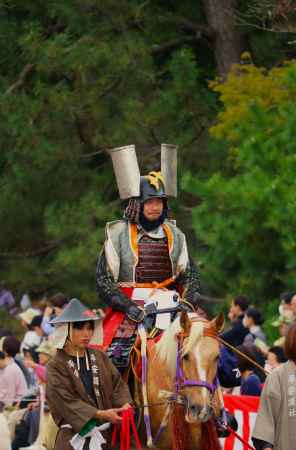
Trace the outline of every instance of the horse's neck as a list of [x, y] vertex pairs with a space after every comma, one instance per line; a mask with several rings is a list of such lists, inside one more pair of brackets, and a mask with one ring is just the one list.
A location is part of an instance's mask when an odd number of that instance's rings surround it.
[[155, 391], [164, 390], [168, 391], [173, 392], [175, 388], [175, 374], [171, 374], [168, 368], [164, 362], [159, 356], [156, 350], [155, 345], [149, 350], [148, 357], [148, 369], [150, 381], [153, 382]]
[[[150, 410], [152, 425], [152, 432], [156, 434], [163, 420], [167, 404], [167, 399], [170, 395], [175, 393], [175, 376], [172, 376], [168, 368], [160, 358], [154, 348], [149, 350], [148, 359], [148, 399], [149, 403], [158, 405], [157, 407]], [[170, 419], [161, 436], [160, 442], [158, 444], [159, 450], [172, 450], [176, 448], [174, 441], [176, 439], [174, 427], [174, 421]], [[189, 424], [185, 427], [190, 436], [189, 446], [185, 450], [205, 450], [200, 445], [202, 434], [200, 424], [192, 426], [193, 425]], [[180, 420], [184, 421], [186, 419], [182, 418]]]

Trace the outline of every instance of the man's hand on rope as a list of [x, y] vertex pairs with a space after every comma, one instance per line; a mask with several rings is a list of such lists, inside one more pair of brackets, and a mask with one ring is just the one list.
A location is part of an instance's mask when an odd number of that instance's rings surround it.
[[102, 420], [104, 420], [113, 424], [117, 424], [121, 423], [122, 419], [119, 413], [126, 409], [125, 407], [120, 407], [122, 408], [115, 408], [103, 410], [98, 410], [96, 414], [96, 418]]
[[125, 403], [121, 408], [122, 410], [126, 410], [127, 409], [132, 408], [132, 405], [128, 403]]

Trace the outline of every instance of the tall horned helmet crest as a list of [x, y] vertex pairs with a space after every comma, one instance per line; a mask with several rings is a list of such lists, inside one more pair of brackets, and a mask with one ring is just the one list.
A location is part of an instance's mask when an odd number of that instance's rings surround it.
[[131, 145], [122, 147], [115, 148], [109, 151], [111, 156], [116, 179], [120, 197], [123, 200], [143, 196], [145, 200], [151, 197], [156, 197], [165, 198], [169, 196], [177, 197], [177, 146], [168, 144], [161, 144], [161, 172], [152, 171], [147, 175], [141, 177], [135, 147], [135, 145]]

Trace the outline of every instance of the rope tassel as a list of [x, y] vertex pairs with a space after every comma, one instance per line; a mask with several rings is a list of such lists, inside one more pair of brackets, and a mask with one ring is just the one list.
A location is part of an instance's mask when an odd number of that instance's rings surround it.
[[77, 349], [76, 355], [76, 359], [78, 371], [80, 371], [80, 367], [79, 354], [78, 350]]
[[140, 336], [141, 340], [141, 347], [142, 369], [142, 392], [144, 404], [144, 420], [146, 428], [147, 438], [147, 446], [152, 449], [153, 445], [153, 441], [152, 438], [151, 425], [149, 411], [147, 391], [147, 337], [146, 332], [144, 327], [141, 323], [138, 327], [138, 332]]
[[[120, 425], [120, 450], [131, 450], [131, 430], [133, 435], [137, 450], [142, 450], [140, 440], [137, 431], [134, 419], [133, 410], [131, 407], [121, 412], [122, 421]], [[118, 429], [118, 425], [115, 425], [113, 430], [112, 439], [112, 447], [116, 446], [117, 437]]]
[[88, 372], [90, 369], [88, 355], [87, 351], [85, 351], [85, 354], [86, 366]]

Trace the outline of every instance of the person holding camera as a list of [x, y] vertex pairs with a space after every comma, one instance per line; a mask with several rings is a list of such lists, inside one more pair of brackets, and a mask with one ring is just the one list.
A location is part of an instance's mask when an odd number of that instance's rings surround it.
[[68, 304], [69, 300], [67, 296], [65, 294], [61, 293], [57, 293], [49, 299], [49, 305], [45, 308], [41, 325], [41, 327], [44, 333], [48, 336], [52, 334], [54, 330], [54, 328], [50, 323], [50, 321], [54, 319], [56, 317], [62, 312], [64, 307]]

